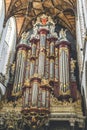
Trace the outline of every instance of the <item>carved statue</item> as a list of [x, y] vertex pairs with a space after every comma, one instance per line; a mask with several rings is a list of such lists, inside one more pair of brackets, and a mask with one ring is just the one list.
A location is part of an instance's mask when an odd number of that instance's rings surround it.
[[62, 40], [67, 40], [66, 35], [66, 33], [67, 29], [63, 30], [63, 28], [62, 28], [59, 33], [59, 38], [60, 40], [64, 39]]
[[72, 57], [70, 62], [71, 68], [71, 72], [73, 72], [73, 74], [76, 66], [75, 64], [76, 62], [76, 59], [75, 61]]
[[34, 28], [36, 26], [40, 26], [41, 24], [40, 17], [37, 17], [36, 23], [34, 24]]
[[38, 39], [39, 37], [37, 30], [38, 30], [38, 26], [36, 26], [38, 25], [34, 26], [33, 30], [33, 34], [31, 36], [31, 40], [34, 36], [35, 37]]
[[26, 32], [22, 33], [22, 37], [20, 43], [21, 44], [28, 44], [29, 34], [30, 34], [28, 30], [27, 34]]
[[53, 25], [55, 25], [51, 17], [49, 15], [48, 19], [48, 23], [49, 22]]
[[55, 31], [55, 24], [53, 23], [49, 23], [50, 35], [51, 36], [58, 38], [57, 33]]

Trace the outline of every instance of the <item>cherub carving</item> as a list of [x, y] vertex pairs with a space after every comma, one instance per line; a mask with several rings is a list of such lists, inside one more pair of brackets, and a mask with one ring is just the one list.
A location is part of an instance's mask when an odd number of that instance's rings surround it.
[[22, 33], [21, 39], [20, 43], [23, 44], [27, 44], [28, 43], [29, 35], [30, 34], [28, 30], [27, 34], [26, 32]]
[[38, 26], [34, 26], [33, 29], [33, 34], [31, 36], [31, 40], [33, 37], [37, 37], [38, 34], [37, 29], [38, 31]]
[[59, 33], [59, 38], [60, 40], [64, 39], [62, 40], [67, 40], [66, 35], [66, 33], [67, 29], [63, 30], [63, 28], [62, 28]]

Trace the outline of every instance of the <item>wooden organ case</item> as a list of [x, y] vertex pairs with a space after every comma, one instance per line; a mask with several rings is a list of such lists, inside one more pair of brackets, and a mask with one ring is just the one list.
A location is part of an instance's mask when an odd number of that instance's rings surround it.
[[[59, 31], [59, 35], [55, 31], [55, 24], [50, 16], [44, 14], [40, 16], [39, 16], [33, 26], [32, 33], [30, 32], [32, 31], [24, 32], [22, 35], [19, 44], [17, 44], [16, 53], [16, 57], [13, 64], [11, 71], [12, 71], [13, 78], [14, 80], [8, 83], [9, 89], [11, 85], [12, 86], [13, 86], [12, 92], [11, 92], [9, 101], [2, 104], [1, 114], [5, 115], [3, 118], [6, 122], [7, 127], [13, 129], [15, 126], [15, 121], [17, 125], [16, 128], [20, 127], [20, 125], [18, 125], [18, 121], [23, 122], [27, 125], [36, 128], [40, 127], [45, 124], [51, 124], [46, 126], [50, 127], [53, 121], [54, 122], [65, 122], [69, 123], [70, 127], [68, 129], [65, 125], [66, 128], [63, 130], [74, 128], [75, 130], [75, 124], [78, 124], [78, 127], [81, 128], [84, 126], [84, 121], [85, 117], [83, 115], [81, 103], [81, 97], [80, 93], [77, 88], [77, 83], [74, 71], [75, 71], [76, 64], [76, 60], [71, 57], [71, 44], [74, 44], [68, 41], [67, 36], [66, 30], [63, 29], [63, 28]], [[60, 129], [62, 130], [62, 127], [59, 127], [58, 130]], [[9, 122], [5, 119], [9, 118]], [[60, 126], [61, 123], [58, 125]]]

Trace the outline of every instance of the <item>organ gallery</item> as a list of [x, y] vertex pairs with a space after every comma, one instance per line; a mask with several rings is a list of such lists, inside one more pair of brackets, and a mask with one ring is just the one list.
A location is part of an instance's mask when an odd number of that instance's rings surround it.
[[[32, 29], [23, 32], [19, 41], [16, 46], [16, 50], [13, 63], [10, 67], [9, 76], [8, 88], [6, 95], [7, 99], [2, 104], [1, 112], [2, 120], [2, 124], [1, 126], [4, 130], [4, 126], [6, 126], [7, 130], [34, 129], [48, 129], [73, 130], [79, 128], [84, 128], [85, 117], [83, 113], [82, 106], [82, 100], [80, 92], [78, 88], [79, 87], [77, 82], [78, 78], [77, 78], [75, 73], [78, 65], [76, 56], [72, 54], [76, 54], [75, 47], [73, 51], [73, 41], [69, 41], [68, 38], [69, 30], [63, 27], [59, 28], [59, 26], [52, 18], [52, 17], [44, 13], [38, 16], [33, 25]], [[63, 129], [61, 123], [65, 124]]]

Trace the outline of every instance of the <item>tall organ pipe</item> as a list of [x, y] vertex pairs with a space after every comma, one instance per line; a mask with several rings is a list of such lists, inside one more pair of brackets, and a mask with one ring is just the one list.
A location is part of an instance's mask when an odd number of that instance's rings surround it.
[[46, 29], [42, 29], [39, 31], [40, 37], [40, 46], [39, 59], [38, 69], [38, 73], [40, 77], [44, 77], [45, 75], [45, 66], [46, 52], [46, 36], [48, 32]]
[[22, 90], [24, 78], [24, 73], [26, 60], [27, 54], [27, 50], [30, 48], [26, 46], [28, 45], [21, 44], [23, 45], [18, 45], [17, 48], [17, 54], [16, 63], [16, 67], [14, 81], [13, 91], [12, 94], [18, 96], [22, 93]]
[[49, 55], [50, 63], [49, 68], [50, 68], [49, 72], [49, 76], [50, 80], [54, 80], [55, 78], [55, 41], [58, 39], [54, 37], [50, 37], [49, 40]]
[[60, 96], [64, 97], [63, 96], [65, 97], [63, 98], [68, 97], [71, 95], [70, 86], [70, 75], [69, 77], [70, 71], [70, 58], [69, 60], [70, 54], [70, 43], [67, 41], [61, 41], [58, 46], [59, 46], [59, 85], [60, 87], [59, 92], [59, 96]]
[[55, 48], [55, 81], [58, 81], [58, 76], [59, 78], [58, 73], [58, 65], [59, 67], [58, 58], [58, 48]]
[[25, 70], [26, 68], [25, 73], [25, 78], [24, 76], [25, 80], [24, 78], [25, 82], [28, 82], [30, 77], [30, 59], [31, 53], [31, 49], [29, 49], [28, 52], [27, 56], [26, 65]]

